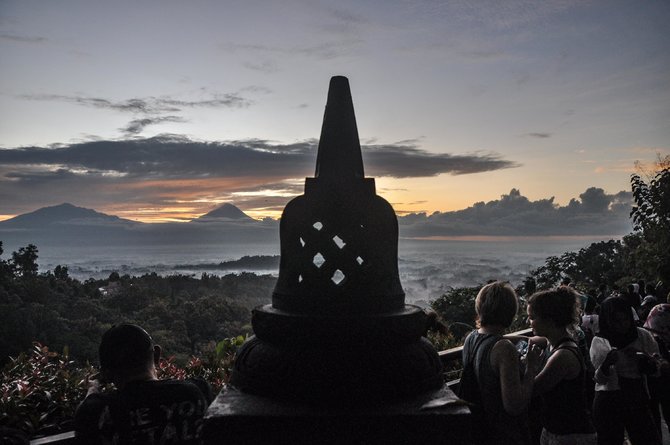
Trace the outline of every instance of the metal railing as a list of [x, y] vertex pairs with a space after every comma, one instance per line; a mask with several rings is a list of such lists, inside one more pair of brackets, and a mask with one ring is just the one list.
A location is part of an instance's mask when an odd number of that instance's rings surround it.
[[[439, 351], [438, 354], [445, 369], [449, 369], [450, 365], [456, 361], [461, 359], [462, 355], [462, 346], [458, 346], [447, 350]], [[532, 335], [532, 329], [527, 328], [505, 335], [512, 337], [527, 337]], [[447, 384], [452, 390], [456, 389], [461, 379], [457, 378], [455, 379], [448, 379]]]
[[67, 432], [55, 435], [34, 439], [30, 441], [30, 445], [43, 445], [47, 444], [52, 445], [69, 445], [75, 443], [75, 436], [74, 431]]

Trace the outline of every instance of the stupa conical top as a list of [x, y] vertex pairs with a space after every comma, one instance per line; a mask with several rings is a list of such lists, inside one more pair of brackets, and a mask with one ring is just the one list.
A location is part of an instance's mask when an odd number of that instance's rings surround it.
[[396, 215], [389, 203], [375, 193], [374, 178], [365, 178], [361, 151], [349, 83], [346, 77], [336, 76], [331, 79], [319, 144], [315, 177], [306, 179], [305, 194], [294, 199], [285, 207], [280, 226], [281, 258], [279, 276], [273, 297], [273, 306], [278, 309], [304, 313], [324, 313], [332, 316], [342, 313], [369, 313], [393, 311], [404, 308], [404, 294], [399, 279], [397, 265], [397, 249], [398, 229]]
[[342, 76], [336, 76], [331, 78], [318, 149], [315, 177], [321, 178], [325, 180], [348, 181], [352, 179], [360, 179], [364, 177], [364, 171], [362, 157], [352, 99], [348, 79]]

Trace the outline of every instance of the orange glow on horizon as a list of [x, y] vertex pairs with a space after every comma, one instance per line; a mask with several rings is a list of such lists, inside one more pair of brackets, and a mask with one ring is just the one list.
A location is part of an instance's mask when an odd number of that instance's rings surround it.
[[[201, 216], [226, 203], [236, 205], [249, 216], [255, 219], [262, 219], [268, 217], [276, 219], [281, 216], [281, 211], [273, 208], [253, 207], [239, 205], [240, 197], [255, 196], [259, 193], [247, 191], [263, 183], [273, 184], [290, 184], [292, 180], [281, 178], [260, 178], [255, 177], [221, 178], [209, 178], [177, 179], [138, 181], [124, 184], [115, 184], [110, 190], [110, 194], [122, 190], [140, 191], [148, 196], [144, 202], [128, 205], [128, 203], [107, 205], [98, 210], [105, 213], [144, 223], [162, 223], [187, 222]], [[284, 190], [264, 190], [266, 194], [289, 197]]]

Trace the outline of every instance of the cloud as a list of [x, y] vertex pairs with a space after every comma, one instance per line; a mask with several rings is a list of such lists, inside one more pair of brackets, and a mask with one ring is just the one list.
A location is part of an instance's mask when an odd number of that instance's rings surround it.
[[105, 109], [123, 112], [150, 114], [156, 114], [168, 112], [172, 113], [181, 111], [185, 108], [237, 108], [249, 106], [252, 102], [236, 93], [229, 93], [225, 94], [215, 93], [205, 100], [181, 100], [165, 97], [134, 98], [121, 101], [114, 101], [102, 98], [82, 96], [73, 96], [50, 94], [37, 94], [19, 95], [20, 98], [31, 100], [51, 101], [68, 102], [83, 106], [101, 109]]
[[361, 28], [373, 26], [370, 20], [365, 16], [359, 13], [355, 13], [350, 10], [344, 9], [330, 5], [310, 5], [317, 10], [313, 14], [324, 17], [325, 21], [316, 26], [320, 31], [342, 36], [350, 36], [359, 33]]
[[24, 43], [42, 43], [47, 41], [47, 39], [43, 37], [35, 36], [23, 36], [7, 34], [0, 34], [0, 40], [4, 40], [8, 41]]
[[504, 51], [500, 50], [482, 49], [478, 49], [480, 50], [462, 51], [460, 54], [465, 57], [474, 60], [487, 60], [498, 59], [505, 56], [506, 54]]
[[324, 60], [332, 59], [350, 54], [364, 42], [360, 39], [347, 38], [337, 41], [331, 41], [307, 45], [302, 45], [286, 47], [255, 44], [242, 44], [229, 42], [221, 45], [222, 50], [233, 52], [239, 51], [248, 52], [254, 52], [270, 54], [289, 55], [295, 55]]
[[228, 108], [239, 108], [249, 106], [251, 101], [242, 97], [237, 94], [230, 93], [228, 94], [217, 94], [212, 99], [196, 101], [189, 101], [170, 99], [158, 99], [157, 103], [169, 106], [184, 107], [194, 108], [198, 107], [217, 108], [221, 107]]
[[542, 138], [540, 139], [549, 138], [553, 135], [550, 133], [536, 132], [533, 132], [525, 134], [525, 136], [536, 138]]
[[136, 135], [140, 133], [148, 126], [154, 125], [166, 122], [183, 123], [188, 121], [182, 117], [176, 116], [161, 116], [163, 117], [136, 119], [131, 121], [124, 127], [120, 129], [123, 133], [129, 136]]
[[244, 63], [245, 67], [251, 70], [262, 72], [268, 74], [275, 73], [279, 71], [279, 67], [278, 67], [276, 62], [271, 60], [267, 60], [260, 62], [248, 62]]
[[360, 14], [351, 12], [350, 10], [341, 9], [330, 5], [323, 5], [324, 10], [334, 19], [339, 22], [348, 23], [346, 24], [366, 25], [371, 22], [366, 17]]
[[[91, 141], [52, 148], [28, 147], [0, 150], [0, 165], [63, 165], [72, 168], [79, 168], [121, 172], [133, 176], [168, 178], [173, 177], [188, 178], [194, 176], [246, 176], [294, 178], [304, 176], [314, 170], [317, 147], [317, 141], [313, 139], [290, 144], [273, 144], [267, 141], [257, 139], [223, 142], [199, 142], [177, 135], [163, 135], [147, 139], [118, 141]], [[461, 174], [484, 172], [514, 167], [518, 165], [495, 154], [477, 153], [466, 155], [436, 154], [422, 150], [413, 145], [388, 145], [362, 146], [369, 176], [406, 177], [421, 177], [434, 176], [442, 173]], [[133, 121], [133, 125], [139, 127], [164, 121], [179, 122], [179, 117], [169, 115], [168, 119], [160, 117], [155, 120], [137, 122]]]
[[[31, 100], [65, 102], [91, 108], [110, 110], [125, 113], [131, 113], [135, 115], [144, 115], [144, 117], [133, 119], [126, 126], [119, 129], [125, 137], [139, 135], [146, 127], [166, 122], [179, 123], [189, 122], [188, 120], [180, 116], [165, 113], [178, 113], [187, 108], [242, 108], [251, 105], [252, 101], [242, 96], [238, 93], [208, 93], [203, 87], [200, 91], [209, 95], [207, 99], [195, 100], [183, 100], [167, 97], [134, 98], [120, 101], [113, 101], [108, 99], [96, 97], [60, 95], [54, 94], [35, 94], [19, 95], [20, 98]], [[254, 93], [269, 93], [268, 89], [258, 86], [249, 86], [243, 90]]]
[[551, 19], [570, 10], [579, 8], [583, 3], [576, 0], [566, 0], [538, 3], [531, 0], [513, 0], [515, 1], [498, 2], [494, 1], [476, 2], [465, 1], [445, 2], [445, 12], [456, 15], [456, 18], [468, 24], [481, 26], [502, 31], [525, 29], [546, 26]]
[[372, 145], [367, 147], [363, 154], [367, 170], [371, 176], [385, 176], [398, 178], [409, 177], [422, 177], [435, 176], [442, 173], [450, 173], [455, 175], [476, 173], [518, 167], [517, 163], [502, 159], [497, 154], [489, 153], [478, 153], [467, 155], [433, 154], [420, 149], [412, 145]]
[[[274, 193], [241, 195], [261, 189], [290, 190], [279, 197], [287, 202], [291, 195], [302, 193], [302, 178], [314, 175], [318, 141], [312, 139], [289, 144], [274, 144], [260, 139], [220, 142], [202, 142], [175, 135], [164, 135], [151, 138], [119, 141], [98, 140], [53, 147], [23, 147], [0, 150], [0, 201], [4, 203], [3, 213], [21, 213], [46, 204], [55, 204], [68, 200], [83, 204], [96, 200], [108, 203], [129, 202], [164, 202], [186, 196], [188, 200], [218, 199], [234, 193], [246, 200], [256, 202]], [[490, 171], [517, 166], [495, 154], [480, 154], [458, 155], [429, 153], [406, 141], [402, 146], [398, 144], [363, 146], [367, 176], [422, 177], [448, 173], [455, 175]], [[140, 132], [144, 126], [159, 123], [163, 117], [132, 122], [123, 130], [130, 134]], [[169, 121], [179, 122], [179, 118], [173, 115]], [[80, 196], [84, 200], [76, 200], [70, 196]], [[271, 205], [279, 206], [276, 198]], [[98, 202], [92, 207], [101, 208]]]
[[554, 197], [532, 201], [522, 195], [519, 190], [513, 189], [498, 200], [476, 203], [472, 206], [463, 210], [448, 212], [436, 212], [430, 215], [423, 213], [413, 213], [399, 218], [401, 236], [408, 237], [471, 236], [597, 236], [605, 235], [610, 236], [628, 234], [632, 229], [629, 217], [632, 201], [632, 193], [623, 191], [609, 196], [603, 189], [592, 187], [580, 194], [579, 199], [572, 199], [567, 206], [560, 206], [554, 203]]

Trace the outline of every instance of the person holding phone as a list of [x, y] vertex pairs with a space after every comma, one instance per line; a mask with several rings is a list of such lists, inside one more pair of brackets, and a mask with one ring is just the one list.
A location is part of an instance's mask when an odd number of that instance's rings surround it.
[[541, 397], [541, 416], [542, 430], [540, 440], [541, 445], [596, 445], [596, 434], [587, 408], [586, 385], [587, 367], [585, 359], [578, 345], [576, 331], [579, 323], [580, 295], [569, 287], [561, 287], [557, 289], [538, 292], [529, 297], [527, 310], [531, 326], [535, 335], [546, 339], [550, 347], [547, 361], [543, 368], [535, 378], [532, 395]]
[[657, 375], [659, 371], [659, 349], [652, 335], [645, 330], [636, 326], [630, 304], [625, 299], [618, 297], [609, 297], [600, 306], [599, 332], [592, 342], [590, 352], [595, 371], [595, 396], [593, 406], [593, 418], [599, 445], [622, 444], [626, 429], [630, 442], [634, 445], [660, 445], [661, 441], [650, 410], [650, 400], [647, 382], [647, 375]]

